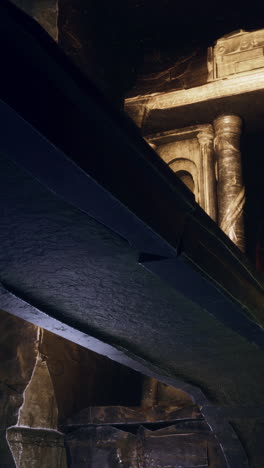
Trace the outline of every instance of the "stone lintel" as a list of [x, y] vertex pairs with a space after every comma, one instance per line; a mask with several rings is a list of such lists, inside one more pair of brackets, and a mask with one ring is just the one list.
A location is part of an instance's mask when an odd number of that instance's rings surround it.
[[204, 85], [193, 88], [159, 94], [155, 94], [147, 96], [138, 96], [125, 100], [125, 109], [130, 115], [132, 105], [134, 113], [137, 105], [140, 106], [142, 114], [142, 105], [145, 106], [144, 120], [141, 125], [145, 135], [154, 133], [156, 129], [160, 131], [172, 128], [192, 126], [196, 124], [204, 124], [215, 119], [219, 113], [225, 113], [234, 112], [242, 116], [248, 126], [254, 128], [259, 127], [263, 128], [262, 109], [261, 101], [263, 103], [264, 95], [264, 68], [253, 72], [228, 77], [215, 81], [210, 82]]
[[263, 68], [253, 73], [245, 73], [238, 76], [234, 76], [208, 83], [204, 85], [192, 88], [158, 94], [154, 94], [146, 96], [138, 96], [126, 99], [125, 106], [127, 109], [136, 103], [139, 105], [144, 102], [146, 106], [149, 110], [154, 109], [169, 109], [173, 107], [179, 107], [218, 98], [223, 98], [227, 96], [237, 95], [247, 93], [254, 91], [264, 90], [264, 68]]

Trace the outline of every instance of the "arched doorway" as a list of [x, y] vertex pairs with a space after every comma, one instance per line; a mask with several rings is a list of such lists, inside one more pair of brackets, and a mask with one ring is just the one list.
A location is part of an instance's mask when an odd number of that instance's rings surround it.
[[177, 177], [180, 179], [191, 192], [194, 193], [194, 180], [191, 174], [187, 171], [183, 170], [180, 170], [176, 172]]

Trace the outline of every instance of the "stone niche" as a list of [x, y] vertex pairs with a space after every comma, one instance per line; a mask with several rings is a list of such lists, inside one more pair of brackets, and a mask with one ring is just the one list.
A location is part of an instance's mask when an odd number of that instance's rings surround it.
[[208, 124], [179, 129], [147, 136], [146, 141], [156, 150], [159, 155], [188, 188], [193, 192], [196, 201], [212, 219], [216, 221], [217, 217], [216, 181], [215, 158], [213, 148], [213, 142], [214, 134], [212, 126]]
[[243, 30], [229, 34], [221, 38], [216, 42], [215, 46], [208, 49], [208, 81], [224, 78], [235, 74], [248, 72], [260, 68], [264, 67], [264, 29], [263, 29], [251, 32], [247, 32]]

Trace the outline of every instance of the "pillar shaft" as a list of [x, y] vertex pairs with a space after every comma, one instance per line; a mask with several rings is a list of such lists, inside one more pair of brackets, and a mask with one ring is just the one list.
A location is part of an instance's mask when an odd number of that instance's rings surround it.
[[201, 200], [201, 204], [206, 213], [217, 223], [217, 191], [216, 187], [215, 166], [215, 159], [214, 154], [213, 141], [214, 133], [212, 128], [206, 128], [200, 131], [197, 136], [200, 146], [202, 165], [201, 164], [202, 176], [202, 181], [201, 185], [203, 186], [203, 195]]
[[243, 210], [245, 199], [245, 192], [242, 177], [240, 146], [240, 141], [241, 127], [242, 123], [241, 118], [235, 115], [224, 115], [219, 117], [214, 121], [215, 135], [215, 149], [218, 165], [218, 186], [217, 190], [218, 200], [218, 223], [220, 227], [239, 248], [244, 252], [244, 233]]

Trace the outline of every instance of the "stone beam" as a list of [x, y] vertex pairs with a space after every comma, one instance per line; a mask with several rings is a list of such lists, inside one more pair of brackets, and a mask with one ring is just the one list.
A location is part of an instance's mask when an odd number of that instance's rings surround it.
[[[218, 98], [223, 98], [227, 96], [237, 95], [254, 91], [263, 90], [264, 88], [264, 69], [262, 69], [253, 73], [233, 77], [208, 83], [204, 85], [193, 88], [166, 93], [149, 95], [149, 98], [146, 104], [147, 110], [156, 109], [169, 109], [173, 107], [179, 107]], [[139, 104], [142, 100], [146, 100], [146, 96], [138, 96], [126, 99], [126, 109], [133, 105], [137, 100]]]
[[[261, 103], [263, 101], [264, 89], [264, 68], [257, 71], [237, 76], [232, 76], [192, 88], [146, 96], [138, 96], [131, 98], [125, 100], [125, 109], [132, 119], [139, 121], [144, 134], [152, 133], [198, 124], [205, 124], [216, 118], [219, 112], [226, 113], [233, 112], [240, 115], [246, 120], [247, 128], [251, 126], [255, 129], [263, 126], [261, 115], [262, 110]], [[169, 126], [173, 123], [173, 127]]]

